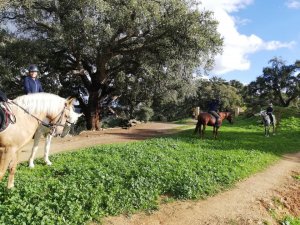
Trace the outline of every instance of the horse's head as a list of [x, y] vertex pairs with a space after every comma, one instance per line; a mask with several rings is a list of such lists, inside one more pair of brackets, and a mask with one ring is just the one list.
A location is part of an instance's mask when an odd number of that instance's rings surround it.
[[263, 110], [259, 113], [260, 115], [263, 119], [263, 121], [264, 123], [269, 125], [271, 122], [270, 118], [265, 110]]
[[268, 116], [265, 110], [263, 110], [258, 114], [262, 117], [265, 118], [269, 117]]
[[73, 103], [75, 100], [75, 98], [67, 98], [65, 102], [63, 112], [62, 110], [61, 115], [51, 122], [53, 125], [53, 134], [56, 136], [64, 137], [68, 134], [70, 130], [72, 125], [76, 123], [78, 119], [82, 114], [83, 113], [79, 113], [75, 112], [74, 106]]
[[226, 112], [226, 119], [230, 122], [228, 123], [233, 124], [233, 116], [231, 112]]

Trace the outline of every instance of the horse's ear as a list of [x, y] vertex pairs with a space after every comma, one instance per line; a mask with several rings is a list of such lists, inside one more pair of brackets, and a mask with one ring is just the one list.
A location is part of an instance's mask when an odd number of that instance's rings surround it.
[[66, 107], [70, 106], [76, 98], [71, 96], [67, 98], [65, 104]]

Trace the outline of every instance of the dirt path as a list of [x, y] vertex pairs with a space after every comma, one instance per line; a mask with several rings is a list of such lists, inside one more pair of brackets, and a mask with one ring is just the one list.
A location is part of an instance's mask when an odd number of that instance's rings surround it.
[[300, 217], [300, 184], [291, 177], [292, 173], [300, 173], [300, 152], [296, 154], [288, 155], [279, 162], [266, 170], [251, 177], [241, 182], [233, 189], [219, 194], [206, 200], [178, 202], [162, 205], [159, 210], [150, 215], [142, 213], [134, 215], [130, 217], [123, 216], [106, 218], [104, 224], [123, 225], [197, 225], [206, 224], [208, 225], [219, 224], [276, 224], [276, 222], [267, 211], [272, 208], [273, 203], [272, 200], [275, 196], [278, 198], [286, 198], [282, 200], [290, 204], [290, 206]]
[[[279, 208], [284, 204], [289, 209], [289, 213], [294, 213], [295, 216], [300, 216], [300, 182], [296, 182], [292, 177], [293, 173], [300, 174], [300, 152], [296, 154], [287, 155], [275, 165], [271, 166], [266, 170], [238, 183], [235, 188], [224, 192], [205, 200], [193, 201], [184, 201], [165, 204], [160, 206], [160, 210], [156, 211], [149, 215], [144, 213], [140, 213], [130, 216], [109, 217], [104, 220], [104, 224], [109, 225], [200, 225], [205, 224], [209, 225], [218, 224], [276, 224], [275, 220], [268, 211], [272, 210], [276, 213], [281, 214], [285, 213], [284, 209], [280, 209], [275, 205], [272, 199], [277, 198], [281, 203]], [[173, 132], [180, 125], [161, 123], [147, 123], [128, 129], [110, 129], [102, 131], [81, 133], [79, 136], [69, 137], [63, 139], [57, 138], [54, 139], [51, 146], [51, 154], [63, 151], [69, 151], [80, 148], [101, 144], [133, 141], [140, 140]], [[32, 142], [22, 149], [21, 161], [26, 161], [29, 157]], [[43, 153], [42, 149], [40, 149], [38, 156], [42, 157]], [[43, 148], [44, 140], [39, 147]]]

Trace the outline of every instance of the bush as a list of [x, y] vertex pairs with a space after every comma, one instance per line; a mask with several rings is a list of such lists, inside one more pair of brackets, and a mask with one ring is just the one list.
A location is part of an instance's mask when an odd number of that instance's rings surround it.
[[137, 120], [148, 122], [152, 117], [154, 114], [154, 112], [152, 108], [147, 106], [143, 106], [137, 111], [136, 111], [135, 115]]

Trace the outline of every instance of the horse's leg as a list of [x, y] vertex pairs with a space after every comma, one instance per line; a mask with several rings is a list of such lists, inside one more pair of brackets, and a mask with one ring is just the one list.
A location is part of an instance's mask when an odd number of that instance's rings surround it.
[[10, 189], [14, 187], [14, 177], [16, 170], [18, 162], [18, 157], [19, 153], [15, 151], [16, 152], [12, 152], [12, 158], [11, 162], [9, 166], [9, 170], [8, 183], [7, 188]]
[[31, 154], [29, 161], [29, 166], [30, 168], [34, 168], [34, 161], [35, 155], [38, 149], [38, 145], [41, 137], [42, 135], [41, 129], [38, 129], [35, 134], [34, 137], [34, 142]]
[[[195, 128], [194, 133], [194, 134], [198, 134], [197, 133], [199, 129], [199, 121], [198, 121]], [[201, 129], [200, 130], [201, 132]]]
[[272, 126], [273, 130], [272, 134], [275, 135], [275, 125], [273, 124]]
[[269, 137], [269, 126], [265, 126], [265, 136], [268, 137]]
[[265, 128], [265, 134], [266, 138], [268, 136], [267, 132], [268, 134], [267, 129], [267, 125]]
[[204, 123], [203, 126], [201, 133], [201, 137], [203, 140], [204, 136], [204, 131], [205, 133], [206, 125]]
[[51, 165], [52, 165], [51, 161], [49, 159], [49, 153], [51, 141], [53, 136], [49, 134], [47, 134], [45, 145], [44, 160], [46, 164], [50, 166]]
[[6, 148], [4, 150], [0, 152], [0, 182], [4, 176], [6, 171], [8, 167], [10, 162], [11, 162], [11, 154], [10, 149]]
[[198, 127], [199, 131], [199, 135], [201, 139], [202, 136], [202, 125], [203, 124], [199, 123], [199, 129]]
[[216, 127], [215, 130], [215, 137], [213, 138], [217, 139], [218, 133], [218, 129], [220, 128]]

